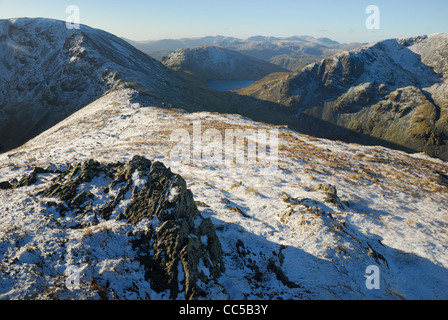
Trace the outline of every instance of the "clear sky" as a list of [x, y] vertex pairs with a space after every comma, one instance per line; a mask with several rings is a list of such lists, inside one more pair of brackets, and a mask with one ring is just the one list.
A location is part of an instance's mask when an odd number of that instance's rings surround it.
[[[220, 35], [244, 38], [257, 35], [285, 37], [296, 35], [308, 35], [318, 37], [327, 37], [340, 42], [370, 42], [391, 38], [404, 37], [442, 32], [448, 32], [448, 0], [429, 0], [425, 1], [405, 0], [305, 0], [155, 0], [140, 1], [136, 0], [82, 0], [78, 1], [52, 0], [0, 0], [0, 19], [24, 17], [43, 17], [67, 20], [66, 7], [70, 5], [77, 5], [80, 10], [80, 22], [91, 27], [103, 29], [121, 37], [139, 41], [170, 38], [197, 37], [209, 35]], [[365, 10], [370, 5], [376, 5], [380, 10], [380, 29], [371, 30], [366, 28], [366, 20], [369, 16]]]

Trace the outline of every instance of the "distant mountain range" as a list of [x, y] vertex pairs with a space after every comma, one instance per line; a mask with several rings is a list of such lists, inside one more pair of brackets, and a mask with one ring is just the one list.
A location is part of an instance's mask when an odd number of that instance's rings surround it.
[[161, 60], [175, 50], [180, 49], [184, 49], [202, 46], [214, 46], [239, 52], [243, 54], [273, 63], [291, 71], [296, 71], [309, 64], [315, 62], [344, 50], [348, 50], [356, 48], [364, 44], [358, 43], [342, 44], [327, 38], [316, 38], [309, 36], [298, 36], [282, 38], [276, 37], [256, 36], [245, 39], [221, 36], [209, 36], [200, 38], [168, 39], [155, 41], [137, 42], [128, 40], [132, 45], [155, 58]]
[[[213, 47], [176, 50], [162, 63], [150, 57], [123, 40], [106, 32], [82, 26], [81, 30], [66, 30], [64, 22], [44, 19], [0, 20], [0, 147], [5, 151], [20, 145], [111, 90], [122, 87], [130, 87], [139, 90], [139, 99], [156, 106], [181, 108], [191, 111], [205, 110], [241, 114], [257, 120], [288, 125], [296, 130], [322, 137], [366, 144], [383, 145], [411, 152], [425, 152], [431, 156], [448, 159], [447, 107], [448, 95], [446, 87], [448, 46], [447, 34], [443, 34], [405, 39], [395, 39], [378, 42], [349, 51], [344, 51], [309, 65], [297, 73], [276, 73], [282, 69], [259, 59], [226, 49]], [[318, 46], [337, 47], [330, 39], [316, 39], [308, 37], [281, 39], [269, 37], [256, 37], [245, 40], [222, 37], [208, 37], [208, 42], [217, 42], [232, 47], [266, 54], [266, 48], [270, 43], [275, 52], [291, 43], [302, 43], [302, 49]], [[267, 74], [265, 78], [238, 93], [220, 93], [206, 87], [203, 80], [215, 77], [261, 78]], [[185, 45], [191, 45], [193, 40], [183, 40]]]

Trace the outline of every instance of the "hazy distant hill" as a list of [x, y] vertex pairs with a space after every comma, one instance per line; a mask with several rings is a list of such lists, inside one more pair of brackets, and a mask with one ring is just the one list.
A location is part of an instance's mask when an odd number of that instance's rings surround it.
[[188, 49], [177, 49], [162, 61], [167, 66], [178, 71], [183, 71], [194, 75], [205, 81], [210, 80], [258, 80], [272, 73], [279, 72], [286, 72], [287, 70], [268, 62], [233, 51], [217, 47], [205, 46]]
[[201, 46], [215, 46], [239, 52], [253, 57], [271, 62], [291, 71], [296, 71], [309, 64], [334, 54], [343, 50], [348, 50], [356, 48], [363, 44], [358, 43], [342, 44], [327, 38], [316, 38], [308, 36], [297, 36], [284, 38], [260, 36], [256, 36], [245, 39], [240, 39], [232, 37], [218, 36], [209, 36], [204, 38], [167, 39], [154, 41], [138, 42], [127, 40], [137, 48], [157, 59], [161, 60], [172, 51], [179, 49], [183, 49]]

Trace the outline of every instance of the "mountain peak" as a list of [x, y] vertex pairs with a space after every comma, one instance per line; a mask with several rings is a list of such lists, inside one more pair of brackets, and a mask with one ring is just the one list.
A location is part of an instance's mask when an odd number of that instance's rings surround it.
[[[40, 18], [18, 18], [16, 19], [0, 20], [0, 99], [0, 139], [4, 148], [9, 149], [17, 146], [63, 119], [75, 111], [94, 101], [107, 91], [128, 82], [144, 84], [147, 88], [162, 93], [165, 87], [161, 82], [147, 75], [158, 75], [174, 81], [171, 71], [160, 63], [135, 48], [125, 41], [105, 31], [84, 26], [77, 30], [68, 30], [64, 21]], [[10, 86], [14, 86], [15, 90], [10, 90]], [[157, 101], [157, 93], [153, 99]]]

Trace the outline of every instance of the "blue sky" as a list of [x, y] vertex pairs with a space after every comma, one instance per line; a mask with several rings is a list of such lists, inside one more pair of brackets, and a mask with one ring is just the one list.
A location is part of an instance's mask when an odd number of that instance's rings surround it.
[[[172, 0], [168, 1], [108, 0], [71, 1], [59, 0], [0, 0], [0, 19], [23, 17], [45, 17], [66, 20], [67, 16], [65, 9], [69, 5], [77, 5], [80, 10], [81, 23], [108, 31], [122, 37], [140, 41], [153, 39], [195, 37], [210, 35], [221, 35], [245, 38], [256, 35], [277, 36], [309, 35], [317, 37], [328, 37], [340, 42], [370, 42], [389, 38], [404, 37], [441, 32], [448, 32], [448, 0], [417, 1], [413, 0], [340, 0], [336, 1], [324, 0], [225, 0]], [[376, 5], [380, 10], [380, 30], [368, 30], [364, 24], [368, 16], [365, 9], [370, 5]]]

